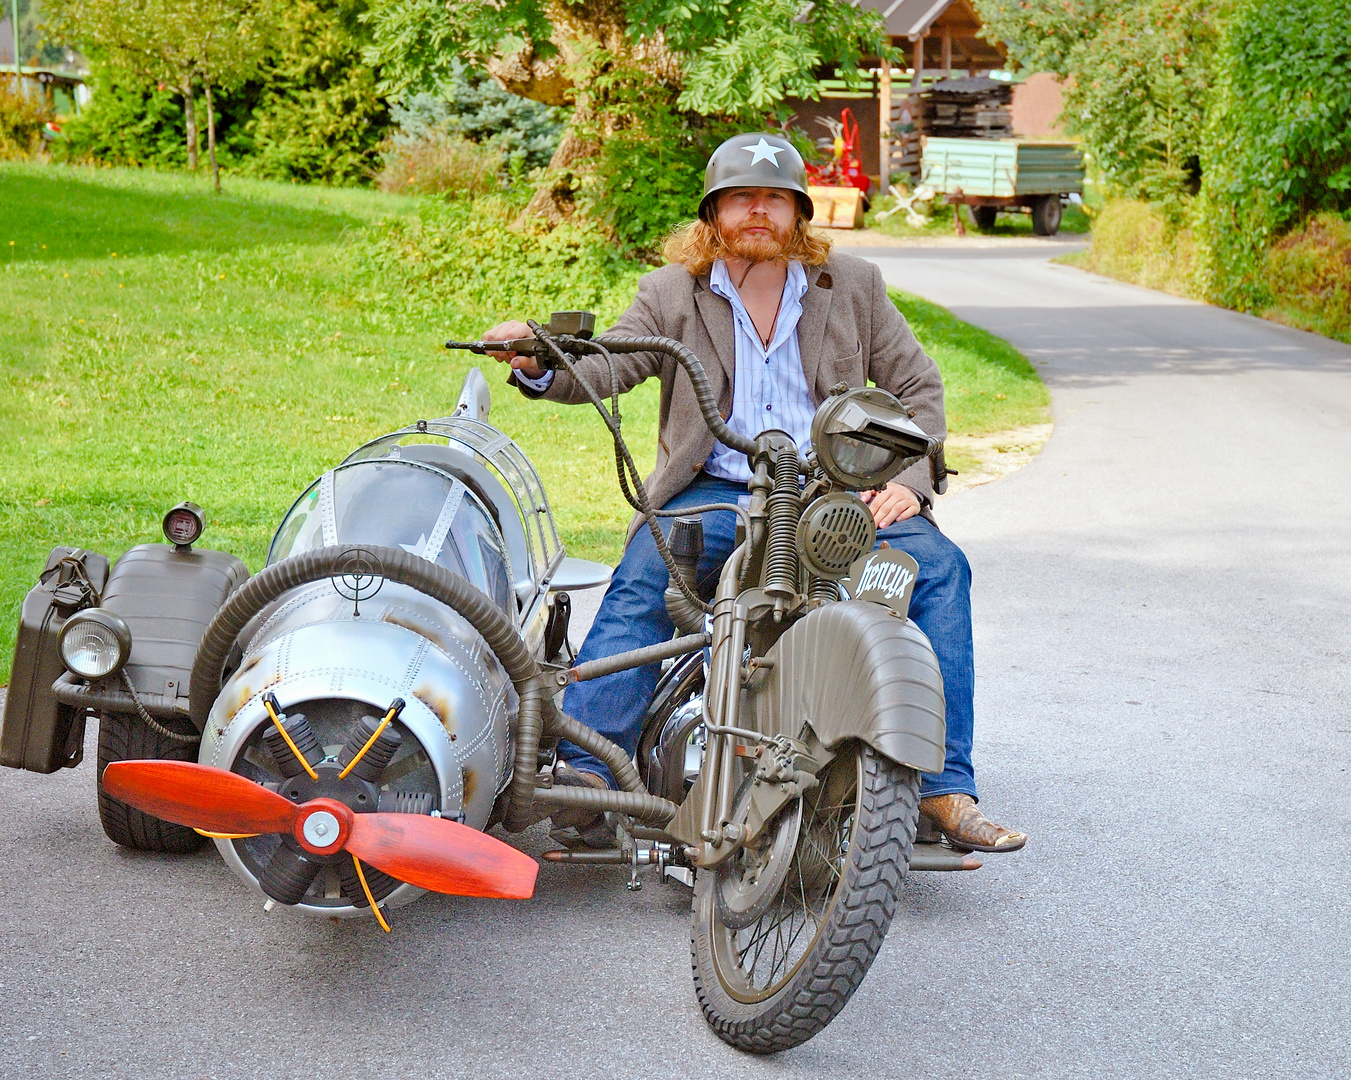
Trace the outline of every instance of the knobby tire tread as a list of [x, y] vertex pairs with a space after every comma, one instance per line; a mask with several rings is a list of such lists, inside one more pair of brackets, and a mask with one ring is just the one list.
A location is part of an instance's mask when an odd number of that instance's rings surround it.
[[106, 713], [100, 720], [98, 751], [97, 787], [99, 816], [105, 833], [114, 843], [131, 849], [154, 852], [184, 854], [199, 850], [208, 841], [191, 829], [152, 817], [108, 795], [103, 789], [102, 776], [107, 765], [113, 761], [140, 759], [196, 760], [196, 746], [167, 740], [150, 729], [136, 716]]
[[894, 914], [896, 902], [908, 871], [918, 815], [918, 774], [864, 747], [860, 821], [855, 825], [846, 875], [824, 931], [782, 1001], [775, 1015], [750, 1021], [732, 1021], [718, 1013], [700, 972], [694, 933], [691, 944], [696, 993], [709, 1024], [724, 1041], [741, 1050], [770, 1055], [799, 1045], [821, 1032], [844, 1007], [862, 981], [879, 951]]

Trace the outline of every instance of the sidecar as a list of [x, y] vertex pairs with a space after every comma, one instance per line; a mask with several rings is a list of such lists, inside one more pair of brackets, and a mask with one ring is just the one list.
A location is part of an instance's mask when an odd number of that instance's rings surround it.
[[[347, 917], [408, 902], [422, 890], [353, 859], [323, 856], [283, 831], [247, 835], [186, 828], [134, 808], [105, 791], [104, 772], [115, 761], [152, 759], [193, 761], [241, 775], [294, 802], [329, 798], [355, 811], [440, 817], [482, 831], [492, 822], [512, 773], [511, 724], [519, 697], [502, 663], [471, 619], [417, 586], [417, 576], [389, 574], [372, 552], [402, 551], [463, 581], [517, 633], [535, 660], [549, 660], [567, 648], [568, 590], [606, 583], [609, 568], [566, 557], [539, 476], [514, 441], [488, 422], [487, 383], [473, 370], [453, 416], [419, 422], [364, 444], [307, 488], [282, 518], [267, 555], [268, 567], [305, 553], [339, 549], [351, 556], [323, 579], [299, 582], [252, 606], [243, 627], [222, 637], [221, 616], [239, 607], [251, 578], [236, 556], [196, 546], [205, 522], [199, 507], [182, 503], [164, 517], [166, 543], [134, 546], [112, 565], [99, 554], [58, 547], [24, 605], [0, 743], [2, 764], [44, 773], [80, 764], [87, 720], [100, 724], [97, 776], [101, 824], [116, 844], [149, 850], [186, 852], [212, 839], [236, 875], [267, 898], [316, 914]], [[221, 662], [202, 667], [214, 648]]]

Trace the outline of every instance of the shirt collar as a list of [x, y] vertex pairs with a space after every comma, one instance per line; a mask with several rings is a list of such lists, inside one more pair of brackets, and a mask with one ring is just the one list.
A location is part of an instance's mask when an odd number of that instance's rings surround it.
[[[710, 290], [739, 306], [740, 297], [731, 281], [724, 259], [716, 259], [711, 268], [709, 280]], [[789, 261], [788, 266], [788, 275], [785, 283], [784, 298], [800, 301], [807, 291], [809, 284], [806, 273], [801, 263], [797, 261]]]

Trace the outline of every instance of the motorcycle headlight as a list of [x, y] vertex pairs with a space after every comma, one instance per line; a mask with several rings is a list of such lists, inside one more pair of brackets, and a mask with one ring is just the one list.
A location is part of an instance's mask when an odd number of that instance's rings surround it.
[[87, 679], [101, 679], [119, 671], [127, 661], [131, 647], [131, 634], [125, 622], [113, 612], [100, 608], [92, 608], [77, 613], [68, 620], [62, 629], [59, 640], [59, 650], [64, 665], [74, 674]]
[[881, 487], [911, 462], [929, 453], [934, 441], [910, 420], [900, 402], [891, 394], [878, 388], [854, 388], [831, 396], [818, 409], [812, 422], [811, 441], [818, 460], [829, 479], [849, 490], [867, 490]]

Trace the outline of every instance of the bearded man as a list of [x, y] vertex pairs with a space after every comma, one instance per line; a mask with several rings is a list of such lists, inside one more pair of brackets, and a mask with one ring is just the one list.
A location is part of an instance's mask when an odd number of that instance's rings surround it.
[[[879, 269], [870, 262], [830, 252], [830, 242], [814, 234], [803, 159], [786, 139], [766, 132], [732, 137], [716, 149], [708, 164], [698, 220], [672, 235], [663, 248], [668, 265], [641, 278], [637, 299], [608, 333], [616, 337], [663, 336], [681, 341], [702, 360], [729, 428], [750, 439], [769, 427], [787, 431], [805, 453], [815, 410], [841, 380], [854, 388], [871, 382], [895, 395], [927, 434], [945, 435], [942, 377], [887, 294]], [[932, 516], [933, 494], [927, 460], [909, 467], [882, 490], [864, 493], [878, 525], [877, 540], [908, 552], [920, 565], [909, 615], [928, 636], [941, 666], [946, 702], [946, 759], [943, 773], [921, 775], [921, 829], [942, 832], [955, 845], [984, 852], [1008, 852], [1022, 847], [1027, 836], [992, 823], [979, 809], [971, 757], [974, 677], [969, 589], [971, 571], [962, 551], [939, 531]], [[689, 378], [671, 358], [651, 353], [615, 356], [621, 392], [655, 376], [661, 383], [659, 441], [656, 468], [646, 482], [652, 504], [669, 510], [744, 499], [751, 476], [746, 456], [715, 442], [702, 419]], [[669, 574], [647, 529], [630, 528], [630, 539], [578, 657], [582, 662], [669, 640], [675, 631], [663, 600]], [[643, 718], [659, 677], [658, 664], [571, 685], [563, 708], [633, 755]], [[532, 356], [496, 354], [514, 368], [511, 379], [528, 396], [579, 405], [588, 399], [568, 372], [540, 370]], [[700, 592], [710, 597], [720, 568], [733, 550], [735, 514], [719, 511], [703, 514], [705, 550], [696, 575]], [[555, 769], [555, 784], [612, 787], [614, 781], [601, 761], [565, 742]], [[594, 386], [610, 388], [610, 372], [600, 357], [584, 357], [575, 366]], [[485, 331], [483, 338], [498, 341], [531, 336], [525, 323], [511, 321]], [[571, 810], [554, 814], [554, 823], [585, 829], [596, 822], [594, 813]]]

